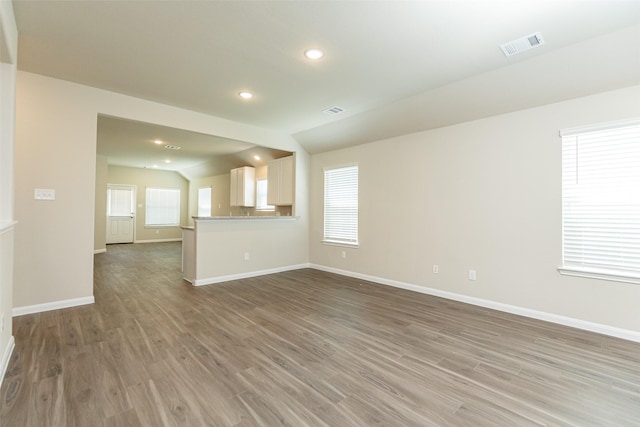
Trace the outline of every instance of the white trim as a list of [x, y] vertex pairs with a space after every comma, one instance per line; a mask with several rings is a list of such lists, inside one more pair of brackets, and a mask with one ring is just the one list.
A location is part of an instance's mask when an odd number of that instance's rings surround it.
[[603, 131], [623, 127], [640, 125], [640, 118], [634, 118], [630, 119], [610, 122], [591, 125], [569, 128], [560, 130], [559, 134], [561, 137], [572, 136], [578, 134], [599, 131]]
[[105, 248], [101, 249], [96, 249], [94, 250], [94, 254], [105, 253], [107, 252], [107, 249]]
[[592, 278], [625, 283], [640, 284], [640, 277], [632, 274], [626, 274], [613, 271], [593, 269], [584, 267], [570, 266], [562, 266], [557, 268], [558, 272], [562, 275], [587, 278]]
[[134, 242], [135, 244], [142, 243], [154, 243], [173, 242], [182, 241], [182, 238], [171, 238], [169, 239], [162, 239], [142, 240], [135, 240]]
[[4, 234], [4, 233], [13, 229], [14, 227], [18, 222], [19, 221], [0, 221], [0, 234]]
[[60, 309], [69, 308], [83, 305], [92, 304], [95, 302], [94, 295], [89, 297], [84, 297], [58, 301], [53, 302], [13, 308], [12, 313], [13, 317], [24, 315], [37, 313]]
[[2, 359], [0, 363], [0, 388], [2, 385], [2, 383], [6, 373], [11, 356], [13, 351], [15, 347], [15, 341], [13, 336], [10, 336], [7, 347], [3, 355]]
[[397, 281], [358, 273], [315, 264], [310, 264], [311, 268], [369, 281], [426, 294], [461, 302], [514, 314], [593, 332], [615, 337], [631, 341], [640, 343], [640, 331], [635, 331], [582, 320], [550, 313], [478, 298]]
[[340, 241], [334, 240], [322, 240], [321, 243], [325, 245], [334, 246], [348, 247], [355, 248], [359, 248], [359, 243], [357, 242]]
[[191, 283], [195, 286], [200, 286], [248, 278], [294, 270], [306, 268], [310, 268], [311, 264], [305, 263], [307, 264], [302, 264], [279, 267], [268, 269], [236, 274], [193, 280]]

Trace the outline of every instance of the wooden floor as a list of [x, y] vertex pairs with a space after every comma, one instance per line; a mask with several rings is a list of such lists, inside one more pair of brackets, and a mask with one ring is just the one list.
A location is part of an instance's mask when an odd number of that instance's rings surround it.
[[640, 345], [608, 337], [308, 269], [196, 288], [181, 280], [179, 243], [108, 246], [108, 253], [95, 255], [95, 304], [14, 318], [15, 347], [0, 393], [0, 425], [4, 427], [99, 426], [475, 426], [573, 425], [578, 426], [640, 426]]

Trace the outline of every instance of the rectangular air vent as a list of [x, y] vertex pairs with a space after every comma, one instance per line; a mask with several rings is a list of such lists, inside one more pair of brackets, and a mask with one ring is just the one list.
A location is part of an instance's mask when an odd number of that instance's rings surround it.
[[170, 145], [165, 145], [164, 147], [165, 149], [174, 150], [178, 150], [182, 148], [180, 146]]
[[345, 109], [341, 107], [335, 106], [324, 110], [323, 109], [323, 113], [330, 115], [334, 115], [339, 114], [345, 111]]
[[544, 43], [541, 33], [538, 32], [503, 44], [500, 47], [504, 54], [508, 57], [528, 50], [543, 45]]

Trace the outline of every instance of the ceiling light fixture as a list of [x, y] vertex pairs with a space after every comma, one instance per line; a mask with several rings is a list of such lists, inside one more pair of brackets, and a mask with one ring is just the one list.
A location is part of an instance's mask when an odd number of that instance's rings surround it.
[[168, 164], [171, 163], [171, 160], [167, 159], [163, 161], [165, 162], [164, 163]]
[[242, 91], [237, 94], [241, 97], [241, 98], [247, 100], [253, 98], [254, 95], [250, 92], [246, 91]]
[[157, 139], [158, 140], [154, 140], [154, 143], [158, 145], [162, 145], [163, 143], [161, 140]]
[[309, 49], [304, 52], [305, 57], [309, 59], [316, 60], [321, 58], [324, 56], [324, 52], [320, 49], [316, 48], [311, 48], [313, 49]]
[[255, 160], [261, 160], [261, 157], [259, 155], [255, 155], [253, 156]]

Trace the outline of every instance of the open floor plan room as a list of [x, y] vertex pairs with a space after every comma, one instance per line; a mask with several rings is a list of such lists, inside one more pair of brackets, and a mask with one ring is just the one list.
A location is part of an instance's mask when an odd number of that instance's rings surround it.
[[17, 317], [13, 320], [16, 344], [1, 391], [0, 426], [373, 426], [525, 426], [530, 425], [637, 426], [640, 421], [640, 344], [320, 271], [304, 269], [195, 288], [182, 280], [180, 269], [180, 243], [111, 245], [107, 253], [95, 255], [95, 304]]

